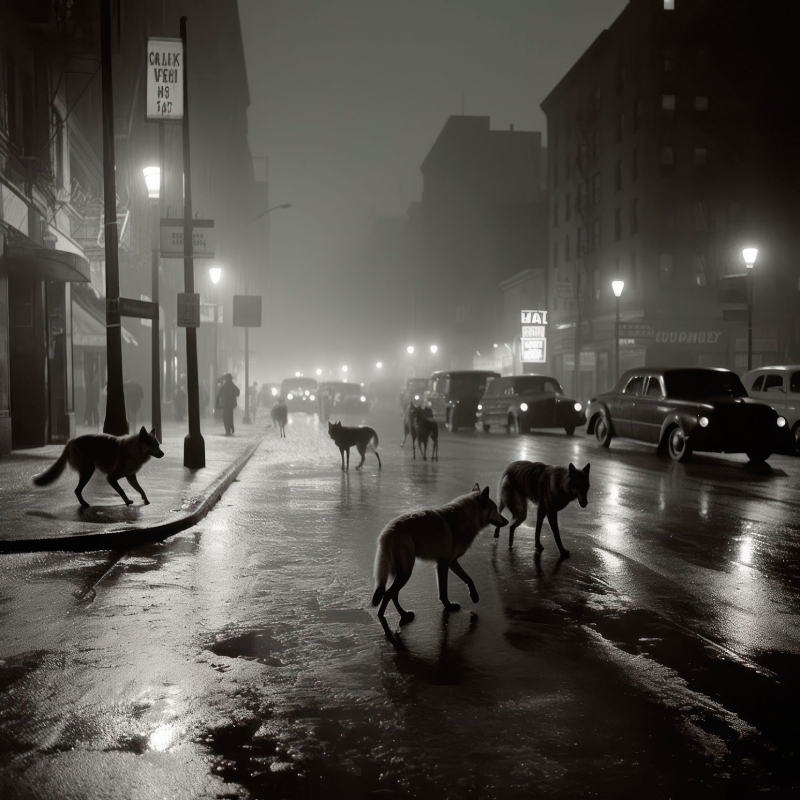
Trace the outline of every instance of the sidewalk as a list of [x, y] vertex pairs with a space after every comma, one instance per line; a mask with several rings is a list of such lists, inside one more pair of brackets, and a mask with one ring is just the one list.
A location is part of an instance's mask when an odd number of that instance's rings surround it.
[[[162, 448], [165, 454], [162, 459], [151, 459], [137, 475], [151, 505], [144, 505], [138, 493], [124, 479], [119, 483], [134, 504], [127, 507], [98, 470], [82, 492], [92, 507], [82, 511], [74, 493], [78, 475], [69, 467], [56, 483], [48, 487], [35, 487], [30, 479], [48, 466], [60, 455], [63, 445], [15, 451], [9, 458], [0, 460], [0, 553], [63, 550], [77, 551], [127, 548], [143, 542], [160, 540], [194, 525], [208, 513], [256, 450], [271, 423], [267, 414], [252, 425], [241, 425], [241, 415], [237, 414], [236, 435], [224, 436], [221, 422], [208, 418], [201, 420], [201, 431], [205, 442], [206, 468], [191, 471], [183, 466], [183, 449], [188, 423], [169, 421], [164, 424]], [[93, 431], [81, 426], [77, 435]]]

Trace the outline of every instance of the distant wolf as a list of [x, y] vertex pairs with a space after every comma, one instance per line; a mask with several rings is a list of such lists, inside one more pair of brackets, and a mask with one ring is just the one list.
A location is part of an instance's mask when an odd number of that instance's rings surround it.
[[408, 437], [412, 430], [411, 426], [412, 424], [412, 417], [416, 406], [413, 399], [409, 404], [404, 413], [403, 422], [404, 438], [401, 446], [404, 447]]
[[285, 439], [285, 429], [288, 419], [288, 407], [281, 397], [272, 407], [270, 413], [273, 424], [273, 428], [277, 426], [279, 429], [280, 437]]
[[422, 410], [420, 407], [414, 407], [411, 416], [411, 428], [413, 457], [416, 458], [416, 442], [418, 439], [420, 450], [424, 460], [427, 460], [427, 453], [428, 439], [430, 438], [432, 442], [432, 453], [431, 460], [438, 460], [438, 424], [429, 409]]
[[[372, 606], [380, 605], [377, 615], [383, 619], [389, 600], [393, 602], [401, 618], [401, 623], [406, 623], [414, 619], [414, 613], [403, 609], [399, 604], [398, 593], [411, 577], [416, 558], [436, 561], [439, 591], [439, 597], [446, 611], [458, 611], [460, 605], [449, 601], [447, 586], [449, 569], [467, 584], [471, 600], [476, 603], [479, 599], [475, 584], [457, 561], [469, 548], [480, 531], [488, 525], [503, 527], [508, 521], [500, 515], [496, 503], [490, 498], [488, 485], [482, 492], [477, 482], [471, 492], [455, 499], [441, 507], [402, 515], [390, 521], [379, 535], [374, 570], [376, 587], [372, 599]], [[394, 579], [387, 590], [386, 585], [390, 575]]]
[[151, 457], [161, 458], [164, 454], [155, 435], [155, 428], [149, 433], [143, 425], [138, 433], [118, 437], [101, 433], [81, 435], [72, 439], [66, 444], [60, 458], [50, 467], [32, 479], [35, 484], [41, 486], [49, 485], [58, 479], [68, 464], [79, 473], [79, 481], [75, 493], [83, 509], [91, 506], [84, 499], [81, 492], [97, 469], [106, 474], [108, 481], [128, 506], [134, 503], [127, 496], [118, 482], [123, 477], [141, 495], [145, 505], [150, 502], [135, 475]]
[[[516, 461], [507, 466], [498, 485], [499, 510], [506, 508], [513, 514], [509, 530], [509, 548], [513, 545], [514, 531], [527, 518], [528, 500], [537, 504], [537, 519], [535, 531], [535, 547], [539, 552], [543, 549], [540, 538], [544, 518], [547, 517], [562, 558], [569, 556], [569, 551], [562, 544], [556, 515], [576, 498], [583, 509], [588, 505], [587, 494], [590, 487], [589, 480], [590, 463], [580, 470], [570, 463], [568, 468], [560, 466], [550, 466], [540, 462]], [[499, 526], [495, 532], [495, 538], [499, 538]]]
[[[328, 422], [328, 431], [330, 436], [335, 442], [341, 453], [343, 471], [349, 470], [350, 448], [355, 446], [362, 459], [355, 470], [360, 470], [364, 463], [367, 448], [376, 455], [380, 469], [382, 465], [377, 449], [379, 443], [377, 434], [371, 427], [344, 427], [340, 421], [335, 423]], [[345, 451], [347, 455], [347, 466], [345, 466]]]

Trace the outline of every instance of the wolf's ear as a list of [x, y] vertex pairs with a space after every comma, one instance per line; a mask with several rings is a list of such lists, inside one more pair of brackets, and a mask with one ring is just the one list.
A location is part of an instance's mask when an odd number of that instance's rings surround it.
[[152, 427], [154, 428], [150, 431], [150, 435], [155, 436], [157, 435], [157, 432], [156, 427]]
[[583, 471], [588, 477], [590, 469], [590, 465], [588, 462], [587, 464], [583, 469]]
[[146, 428], [142, 425], [139, 432], [139, 436], [142, 438], [146, 438], [148, 434]]
[[572, 463], [570, 463], [569, 466], [569, 475], [571, 479], [578, 471]]
[[489, 499], [489, 494], [490, 490], [488, 484], [482, 492], [479, 499], [482, 504], [488, 503]]
[[476, 482], [472, 489], [473, 492], [477, 491], [479, 492], [481, 491], [480, 488], [479, 484]]

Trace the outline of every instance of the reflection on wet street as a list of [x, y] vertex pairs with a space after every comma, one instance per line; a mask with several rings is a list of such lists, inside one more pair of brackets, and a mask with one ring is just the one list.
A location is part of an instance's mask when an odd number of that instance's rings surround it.
[[[797, 481], [800, 461], [776, 458], [769, 474], [747, 472], [742, 457], [699, 457], [685, 466], [662, 459], [643, 447], [615, 442], [605, 451], [584, 435], [442, 434], [439, 462], [414, 461], [404, 448], [399, 410], [390, 409], [369, 419], [381, 436], [382, 471], [369, 459], [362, 472], [341, 473], [338, 450], [315, 419], [295, 414], [283, 440], [271, 434], [215, 510], [197, 527], [163, 544], [128, 553], [110, 570], [106, 556], [18, 556], [4, 563], [3, 660], [0, 664], [0, 785], [58, 798], [56, 776], [84, 797], [145, 797], [148, 785], [174, 797], [317, 797], [376, 796], [470, 797], [589, 796], [788, 796], [796, 787], [798, 694], [793, 677], [799, 666]], [[484, 531], [462, 560], [481, 596], [473, 605], [462, 582], [450, 576], [450, 597], [463, 608], [449, 615], [441, 610], [432, 566], [419, 562], [402, 597], [417, 619], [401, 628], [393, 608], [382, 627], [369, 604], [376, 537], [389, 518], [406, 511], [440, 504], [481, 484], [493, 493], [505, 464], [518, 458], [592, 466], [588, 508], [573, 503], [559, 515], [561, 535], [572, 556], [562, 561], [545, 522], [542, 554], [534, 551], [531, 514], [509, 549], [507, 532]], [[76, 588], [102, 573], [93, 601], [81, 600]]]

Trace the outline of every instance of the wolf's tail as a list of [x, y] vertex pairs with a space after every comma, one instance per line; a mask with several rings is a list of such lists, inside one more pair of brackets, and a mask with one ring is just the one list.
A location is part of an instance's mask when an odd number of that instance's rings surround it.
[[68, 462], [69, 456], [68, 452], [69, 443], [64, 448], [59, 458], [47, 469], [43, 472], [33, 477], [34, 484], [41, 486], [46, 486], [56, 481], [62, 474]]
[[377, 448], [379, 444], [379, 441], [378, 436], [376, 432], [373, 432], [373, 436], [372, 441], [374, 447]]
[[388, 544], [382, 535], [378, 542], [378, 546], [375, 559], [374, 572], [376, 587], [371, 601], [373, 606], [379, 605], [384, 595], [386, 588], [386, 584], [393, 566], [393, 559]]

